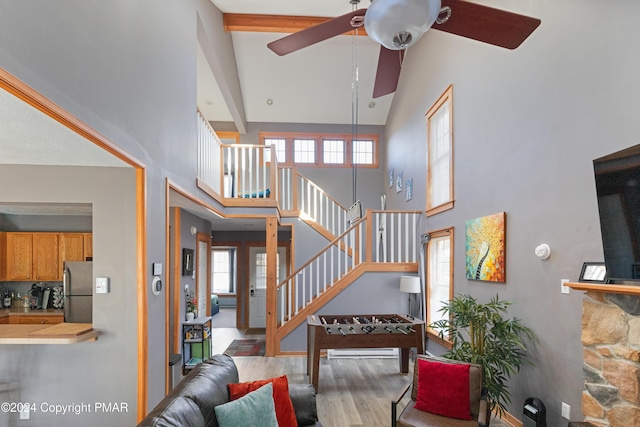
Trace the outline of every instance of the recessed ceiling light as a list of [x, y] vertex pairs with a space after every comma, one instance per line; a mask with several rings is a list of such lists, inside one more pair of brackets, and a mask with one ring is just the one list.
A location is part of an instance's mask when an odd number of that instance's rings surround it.
[[369, 108], [374, 108], [376, 104], [374, 103], [376, 102], [371, 101], [368, 105]]
[[268, 105], [272, 105], [273, 104], [273, 100], [270, 98], [269, 97], [266, 101], [267, 106]]

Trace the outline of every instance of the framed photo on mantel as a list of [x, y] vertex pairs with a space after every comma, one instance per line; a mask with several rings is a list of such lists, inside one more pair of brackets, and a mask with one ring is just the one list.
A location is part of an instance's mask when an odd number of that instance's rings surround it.
[[604, 283], [606, 283], [606, 268], [605, 263], [601, 262], [585, 262], [580, 273], [579, 282]]

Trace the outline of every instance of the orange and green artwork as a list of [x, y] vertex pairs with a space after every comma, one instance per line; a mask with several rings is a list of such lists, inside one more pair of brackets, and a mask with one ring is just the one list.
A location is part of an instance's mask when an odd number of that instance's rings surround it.
[[485, 281], [502, 282], [506, 282], [505, 244], [506, 212], [499, 213], [467, 221], [466, 222], [466, 276], [468, 279]]

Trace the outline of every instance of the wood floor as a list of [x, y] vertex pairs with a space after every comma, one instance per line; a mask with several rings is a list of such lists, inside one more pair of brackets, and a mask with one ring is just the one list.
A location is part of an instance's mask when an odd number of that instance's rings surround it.
[[[400, 374], [397, 359], [330, 359], [322, 358], [320, 363], [319, 386], [317, 401], [319, 418], [324, 427], [387, 427], [391, 425], [391, 402], [411, 379], [411, 374]], [[306, 368], [306, 357], [233, 357], [239, 371], [240, 381], [248, 381], [286, 375], [290, 383], [307, 383]], [[234, 329], [213, 329], [213, 354], [223, 352], [233, 339], [261, 337], [257, 335], [245, 336], [242, 331]], [[507, 427], [510, 425], [498, 420], [492, 420], [491, 427]]]

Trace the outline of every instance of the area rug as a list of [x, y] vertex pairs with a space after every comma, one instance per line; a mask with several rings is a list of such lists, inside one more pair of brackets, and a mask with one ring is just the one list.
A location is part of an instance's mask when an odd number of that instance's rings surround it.
[[259, 339], [244, 339], [240, 340], [233, 340], [232, 342], [223, 353], [233, 357], [234, 356], [264, 356], [265, 352], [265, 340]]

